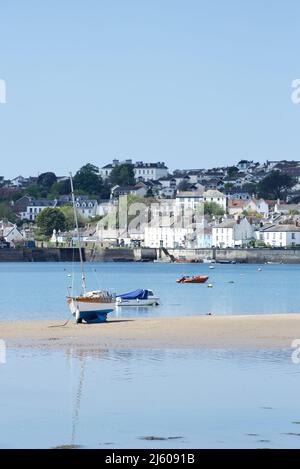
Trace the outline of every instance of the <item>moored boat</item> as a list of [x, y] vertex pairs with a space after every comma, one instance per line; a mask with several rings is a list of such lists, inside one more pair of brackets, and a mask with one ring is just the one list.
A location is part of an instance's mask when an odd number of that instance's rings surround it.
[[177, 283], [205, 283], [208, 279], [210, 277], [202, 275], [203, 276], [200, 275], [196, 276], [184, 276], [179, 279], [177, 279]]
[[148, 306], [159, 305], [160, 300], [159, 297], [155, 296], [152, 290], [146, 289], [137, 289], [137, 290], [116, 296], [116, 306]]
[[115, 297], [105, 290], [87, 291], [86, 284], [86, 279], [84, 267], [80, 234], [79, 233], [77, 213], [76, 209], [72, 175], [70, 173], [70, 178], [72, 198], [75, 223], [79, 241], [79, 253], [81, 270], [82, 292], [78, 295], [73, 295], [73, 292], [68, 295], [67, 300], [71, 313], [75, 316], [76, 323], [82, 323], [83, 319], [86, 322], [105, 322], [107, 318], [107, 314], [111, 312], [115, 309]]

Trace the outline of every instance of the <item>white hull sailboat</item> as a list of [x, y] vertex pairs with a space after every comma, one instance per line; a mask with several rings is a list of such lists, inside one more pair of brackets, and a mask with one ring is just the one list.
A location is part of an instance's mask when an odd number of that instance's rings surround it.
[[78, 235], [79, 243], [79, 253], [81, 269], [82, 291], [79, 295], [70, 294], [67, 299], [71, 313], [75, 316], [76, 323], [82, 323], [82, 321], [89, 322], [105, 322], [107, 318], [107, 314], [111, 312], [115, 309], [115, 297], [105, 290], [87, 291], [86, 282], [82, 252], [81, 239], [79, 233], [78, 220], [75, 201], [72, 173], [70, 175], [72, 199], [74, 212], [75, 223]]

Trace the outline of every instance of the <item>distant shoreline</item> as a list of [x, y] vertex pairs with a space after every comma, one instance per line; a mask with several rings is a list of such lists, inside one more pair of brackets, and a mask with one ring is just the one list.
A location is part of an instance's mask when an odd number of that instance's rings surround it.
[[76, 352], [100, 352], [105, 349], [192, 348], [290, 348], [293, 340], [300, 338], [300, 314], [293, 314], [229, 316], [197, 316], [150, 318], [131, 318], [113, 319], [103, 324], [88, 324], [76, 325], [73, 318], [63, 327], [64, 320], [0, 321], [0, 338], [6, 341], [8, 347], [35, 347], [45, 349], [72, 349]]

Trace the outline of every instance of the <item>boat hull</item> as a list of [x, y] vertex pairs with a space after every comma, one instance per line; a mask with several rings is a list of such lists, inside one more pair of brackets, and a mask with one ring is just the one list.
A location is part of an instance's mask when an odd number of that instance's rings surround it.
[[190, 277], [182, 278], [177, 280], [177, 283], [192, 284], [201, 284], [205, 283], [208, 279], [210, 277], [206, 276], [196, 276], [194, 277]]
[[150, 306], [159, 305], [159, 298], [152, 297], [147, 299], [125, 299], [116, 297], [116, 306]]
[[107, 314], [111, 313], [115, 308], [115, 306], [113, 302], [107, 303], [83, 301], [79, 301], [73, 298], [69, 298], [68, 301], [71, 313], [75, 316], [77, 322], [82, 322], [83, 319], [86, 322], [105, 322], [107, 318]]

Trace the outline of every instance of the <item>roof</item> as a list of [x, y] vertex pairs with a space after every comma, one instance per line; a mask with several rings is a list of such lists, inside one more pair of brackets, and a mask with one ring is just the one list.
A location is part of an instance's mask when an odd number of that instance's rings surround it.
[[134, 166], [136, 168], [154, 168], [169, 169], [166, 166], [164, 162], [150, 163], [137, 162]]
[[229, 199], [228, 202], [228, 208], [242, 208], [249, 204], [249, 202], [248, 200], [236, 199]]
[[276, 204], [277, 210], [283, 210], [287, 211], [292, 210], [299, 210], [300, 212], [300, 204]]
[[100, 169], [108, 169], [113, 168], [113, 165], [112, 164], [108, 164], [104, 166]]
[[203, 195], [205, 196], [203, 197], [225, 197], [225, 195], [221, 192], [217, 190], [211, 190], [213, 189], [205, 191]]
[[203, 198], [203, 192], [198, 190], [199, 191], [181, 191], [177, 192], [176, 197], [177, 198]]
[[47, 207], [56, 205], [56, 200], [44, 199], [34, 199], [29, 202], [28, 206], [42, 206]]
[[295, 225], [287, 224], [284, 224], [280, 225], [273, 225], [267, 228], [263, 228], [259, 231], [266, 232], [300, 232], [300, 227]]
[[214, 228], [233, 228], [236, 224], [237, 223], [236, 220], [235, 220], [229, 219], [231, 220], [225, 220], [222, 222], [214, 226]]

